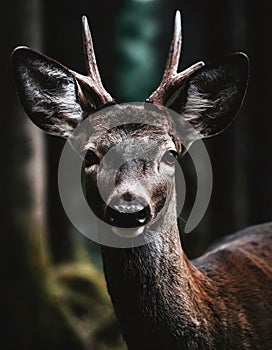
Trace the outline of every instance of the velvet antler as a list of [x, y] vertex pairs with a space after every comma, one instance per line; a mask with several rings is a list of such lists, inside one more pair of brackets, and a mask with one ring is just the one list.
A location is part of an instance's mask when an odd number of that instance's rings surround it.
[[164, 105], [171, 94], [175, 90], [192, 74], [199, 69], [205, 65], [204, 62], [201, 61], [195, 64], [181, 72], [177, 73], [180, 57], [182, 43], [181, 22], [181, 16], [179, 11], [177, 11], [175, 18], [174, 33], [172, 41], [169, 52], [167, 63], [164, 72], [162, 80], [159, 86], [151, 95], [146, 101], [152, 103], [160, 105]]
[[88, 89], [93, 93], [96, 98], [96, 103], [98, 107], [101, 107], [110, 104], [114, 103], [114, 99], [110, 95], [105, 89], [102, 83], [97, 64], [94, 50], [93, 45], [91, 34], [87, 18], [86, 16], [82, 16], [82, 31], [84, 48], [85, 54], [85, 58], [88, 75], [86, 76], [73, 71], [72, 72], [81, 83]]

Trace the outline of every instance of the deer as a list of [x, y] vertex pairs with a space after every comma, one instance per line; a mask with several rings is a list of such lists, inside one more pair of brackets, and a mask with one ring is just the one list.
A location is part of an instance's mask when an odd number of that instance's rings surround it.
[[[96, 61], [91, 34], [87, 19], [83, 17], [83, 37], [87, 75], [80, 74], [68, 68], [57, 61], [27, 47], [18, 47], [13, 51], [12, 59], [15, 81], [20, 100], [27, 114], [35, 124], [49, 134], [68, 139], [83, 120], [90, 126], [91, 134], [79, 140], [85, 152], [82, 168], [82, 178], [86, 200], [99, 219], [111, 228], [110, 234], [129, 240], [143, 234], [148, 228], [152, 228], [153, 238], [146, 244], [124, 248], [101, 246], [104, 271], [108, 290], [125, 341], [129, 350], [155, 350], [258, 349], [267, 350], [272, 348], [272, 223], [266, 223], [246, 228], [222, 239], [209, 248], [202, 256], [190, 261], [182, 248], [177, 221], [175, 176], [175, 162], [180, 160], [193, 142], [219, 134], [231, 124], [243, 101], [248, 81], [248, 57], [243, 53], [239, 52], [218, 59], [206, 64], [201, 61], [178, 73], [182, 40], [180, 11], [176, 12], [174, 32], [162, 81], [159, 86], [143, 104], [118, 104], [104, 88]], [[125, 124], [108, 130], [107, 118], [120, 120], [124, 114], [129, 116], [145, 114], [156, 120], [156, 125], [136, 123]], [[126, 140], [126, 146], [120, 148], [122, 163], [117, 172], [112, 172], [110, 162], [102, 162], [108, 151]], [[99, 167], [103, 167], [102, 178], [105, 188], [114, 174], [114, 186], [103, 199], [99, 192], [97, 182]], [[151, 159], [129, 158], [130, 144], [152, 153]], [[192, 125], [192, 134], [186, 136], [186, 143], [177, 131], [185, 119]], [[141, 178], [141, 188], [134, 187], [134, 178]], [[166, 111], [171, 109], [177, 113], [175, 120]], [[115, 106], [115, 113], [111, 116], [109, 106]]]

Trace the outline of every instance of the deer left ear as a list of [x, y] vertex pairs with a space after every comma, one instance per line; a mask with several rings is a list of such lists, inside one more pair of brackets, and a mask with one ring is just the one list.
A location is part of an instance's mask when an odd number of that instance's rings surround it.
[[17, 90], [22, 104], [26, 112], [34, 123], [42, 129], [51, 134], [63, 137], [68, 137], [73, 131], [76, 126], [84, 117], [84, 105], [83, 100], [80, 96], [80, 88], [73, 74], [65, 67], [58, 62], [40, 53], [25, 47], [19, 47], [13, 51], [12, 59]]
[[231, 124], [244, 99], [248, 81], [248, 57], [242, 53], [236, 53], [223, 58], [205, 66], [194, 73], [187, 79], [183, 86], [178, 89], [169, 99], [166, 106], [178, 112], [186, 121], [190, 122], [201, 138], [213, 136], [223, 131]]

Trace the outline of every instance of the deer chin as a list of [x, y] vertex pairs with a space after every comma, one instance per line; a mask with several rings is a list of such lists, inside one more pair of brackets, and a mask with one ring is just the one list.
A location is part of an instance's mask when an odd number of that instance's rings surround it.
[[145, 228], [145, 226], [143, 226], [136, 228], [121, 228], [112, 226], [111, 228], [114, 233], [120, 237], [125, 238], [134, 238], [138, 236], [144, 232]]

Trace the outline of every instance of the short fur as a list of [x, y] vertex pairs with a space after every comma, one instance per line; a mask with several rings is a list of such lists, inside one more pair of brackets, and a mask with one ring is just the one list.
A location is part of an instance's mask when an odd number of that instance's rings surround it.
[[[242, 54], [232, 55], [203, 67], [202, 63], [197, 66], [197, 70], [177, 85], [170, 85], [179, 82], [173, 70], [177, 65], [178, 58], [173, 56], [176, 51], [179, 55], [181, 38], [178, 34], [181, 25], [178, 19], [170, 56], [168, 70], [173, 73], [170, 82], [164, 74], [164, 83], [168, 83], [167, 106], [180, 114], [175, 118], [160, 106], [150, 104], [116, 106], [114, 115], [107, 108], [93, 115], [88, 108], [99, 96], [106, 101], [114, 101], [103, 92], [103, 97], [91, 89], [88, 95], [81, 87], [82, 79], [57, 62], [27, 48], [18, 48], [13, 55], [14, 69], [18, 92], [23, 105], [32, 120], [47, 132], [63, 137], [68, 137], [77, 124], [84, 118], [88, 118], [87, 123], [88, 132], [79, 129], [70, 141], [80, 150], [92, 152], [94, 163], [85, 161], [82, 174], [87, 201], [102, 220], [107, 221], [107, 208], [110, 198], [125, 196], [141, 196], [150, 209], [151, 221], [146, 225], [152, 229], [153, 240], [144, 246], [128, 249], [102, 247], [103, 262], [109, 292], [129, 350], [267, 350], [272, 347], [272, 223], [249, 228], [225, 239], [201, 257], [191, 262], [186, 257], [181, 247], [176, 214], [176, 193], [174, 175], [174, 165], [164, 161], [166, 152], [174, 152], [180, 157], [193, 141], [199, 138], [212, 136], [224, 130], [232, 121], [242, 102], [247, 85], [248, 65], [246, 56]], [[108, 188], [109, 180], [114, 176], [114, 169], [101, 160], [112, 147], [119, 145], [123, 164], [119, 169], [114, 188], [105, 200], [101, 198], [97, 185], [97, 172], [100, 161], [104, 188]], [[129, 157], [136, 142], [139, 151], [152, 154], [151, 160], [146, 157], [134, 160]], [[144, 115], [146, 123], [132, 123], [128, 126], [123, 123], [128, 115]], [[159, 97], [161, 102], [165, 100], [162, 84], [158, 93], [153, 94], [153, 102]], [[185, 122], [190, 122], [194, 128], [188, 128], [185, 139], [180, 136]], [[144, 185], [133, 187], [134, 179], [140, 179]], [[110, 127], [117, 121], [120, 127]], [[101, 224], [101, 234], [105, 233]]]

